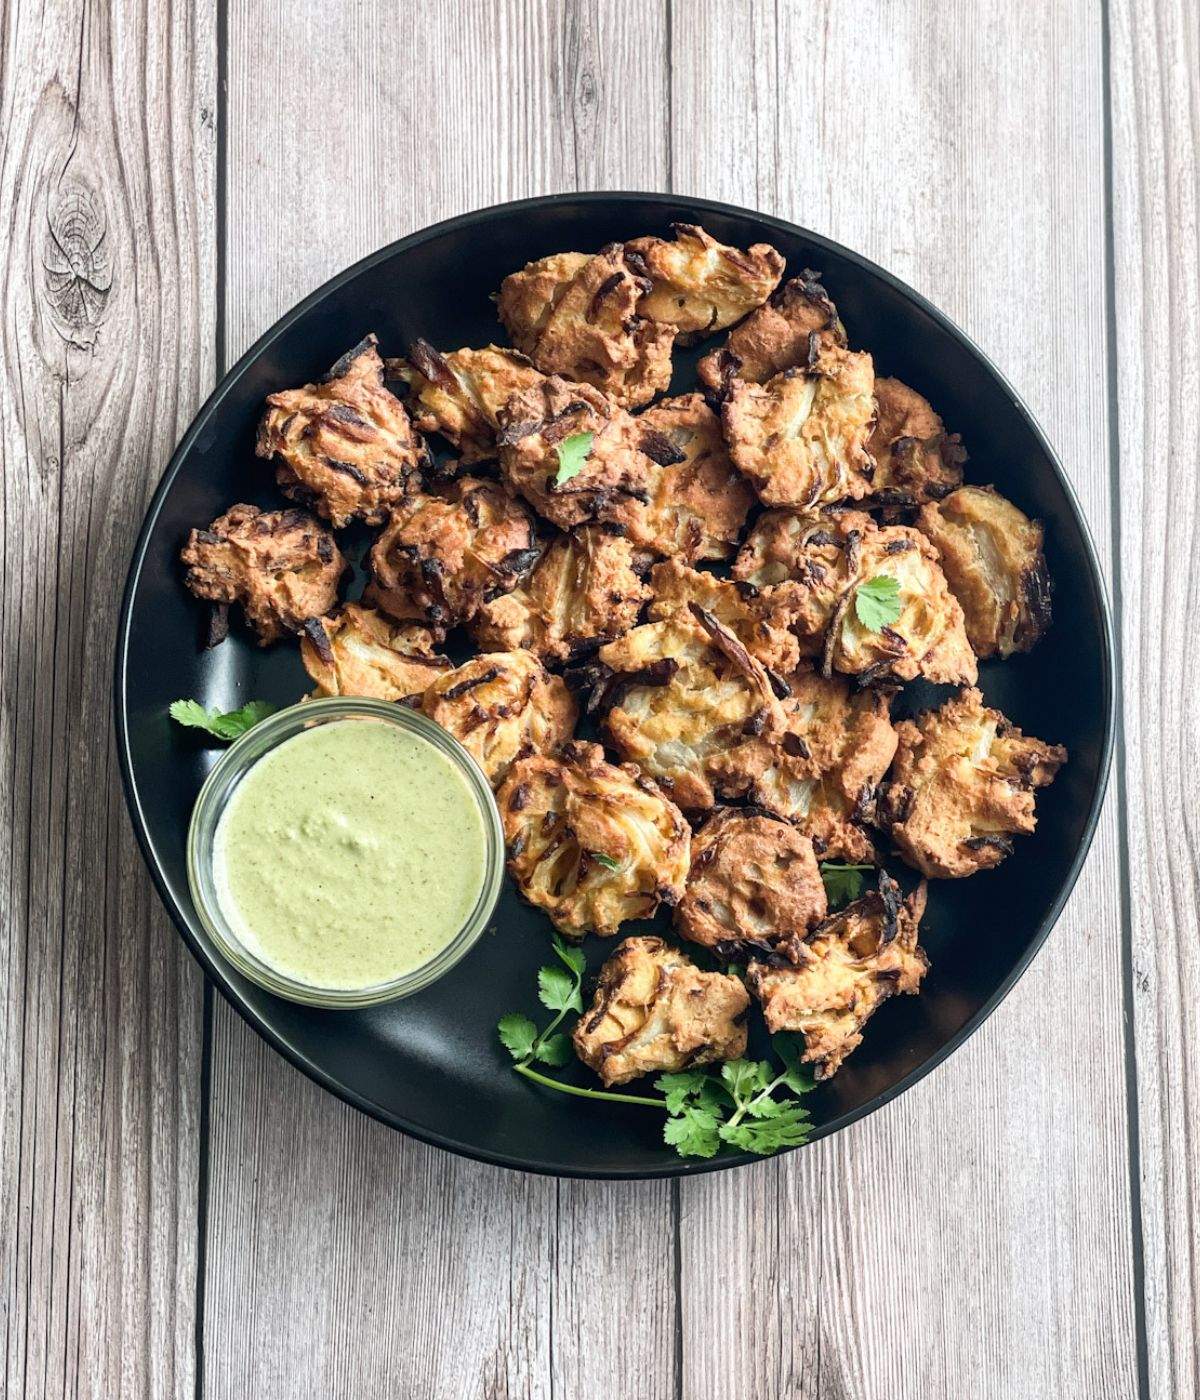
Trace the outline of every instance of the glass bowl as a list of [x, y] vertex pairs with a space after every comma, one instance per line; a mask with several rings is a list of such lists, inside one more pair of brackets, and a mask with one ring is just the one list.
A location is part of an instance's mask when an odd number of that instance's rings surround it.
[[[198, 916], [218, 952], [246, 977], [276, 995], [307, 1005], [333, 1009], [369, 1007], [412, 995], [446, 974], [475, 944], [490, 920], [499, 895], [505, 860], [503, 835], [497, 806], [487, 779], [469, 752], [452, 736], [420, 712], [395, 703], [363, 698], [336, 697], [305, 701], [271, 715], [241, 736], [221, 757], [204, 782], [193, 809], [188, 833], [187, 856], [189, 886]], [[485, 831], [485, 869], [476, 904], [457, 933], [429, 960], [385, 982], [352, 989], [321, 987], [299, 981], [264, 962], [238, 939], [221, 909], [214, 876], [214, 846], [219, 821], [237, 785], [255, 763], [286, 740], [313, 726], [353, 718], [377, 720], [397, 726], [438, 748], [461, 772], [478, 807]]]

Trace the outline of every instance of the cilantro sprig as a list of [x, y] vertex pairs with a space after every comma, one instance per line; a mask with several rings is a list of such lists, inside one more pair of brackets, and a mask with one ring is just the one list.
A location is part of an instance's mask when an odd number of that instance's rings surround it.
[[836, 910], [860, 897], [865, 887], [865, 872], [876, 869], [872, 864], [850, 864], [835, 862], [821, 862], [819, 869], [830, 907]]
[[169, 714], [174, 721], [185, 727], [198, 728], [225, 742], [234, 740], [276, 711], [278, 707], [268, 702], [256, 700], [250, 701], [238, 709], [222, 713], [216, 710], [208, 710], [200, 702], [193, 700], [177, 700], [170, 705]]
[[878, 632], [895, 622], [900, 617], [902, 610], [899, 594], [899, 581], [892, 576], [881, 574], [859, 584], [855, 593], [854, 606], [857, 619], [863, 627], [872, 632]]
[[559, 465], [554, 480], [554, 486], [562, 486], [580, 473], [591, 451], [594, 439], [594, 432], [587, 431], [569, 435], [555, 446]]
[[783, 1068], [766, 1061], [741, 1059], [708, 1069], [701, 1068], [660, 1075], [653, 1081], [661, 1096], [618, 1093], [574, 1085], [539, 1071], [537, 1064], [560, 1069], [572, 1057], [569, 1037], [559, 1029], [569, 1012], [582, 1013], [583, 954], [555, 934], [552, 947], [562, 966], [544, 966], [538, 973], [538, 998], [554, 1015], [540, 1031], [532, 1019], [518, 1012], [504, 1016], [497, 1025], [498, 1036], [513, 1060], [513, 1071], [544, 1087], [578, 1097], [650, 1107], [665, 1112], [664, 1141], [683, 1157], [711, 1158], [723, 1145], [764, 1156], [807, 1141], [811, 1128], [810, 1116], [795, 1097], [776, 1097], [782, 1090], [798, 1097], [815, 1087], [811, 1075], [801, 1067], [802, 1038], [788, 1034], [776, 1035], [772, 1042]]

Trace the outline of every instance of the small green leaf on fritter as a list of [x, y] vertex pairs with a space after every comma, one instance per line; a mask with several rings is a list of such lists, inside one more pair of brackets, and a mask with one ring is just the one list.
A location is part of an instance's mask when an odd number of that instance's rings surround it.
[[890, 575], [879, 575], [858, 585], [855, 596], [855, 611], [859, 622], [869, 631], [877, 632], [895, 622], [900, 616], [902, 608], [899, 597], [899, 581]]
[[865, 886], [864, 873], [875, 868], [869, 864], [846, 864], [834, 862], [821, 862], [820, 871], [830, 908], [836, 910], [860, 897]]
[[570, 435], [555, 445], [559, 466], [554, 482], [554, 486], [561, 486], [579, 474], [591, 450], [595, 434], [589, 431]]
[[623, 867], [620, 861], [602, 852], [591, 852], [589, 854], [591, 859], [610, 871], [618, 871]]

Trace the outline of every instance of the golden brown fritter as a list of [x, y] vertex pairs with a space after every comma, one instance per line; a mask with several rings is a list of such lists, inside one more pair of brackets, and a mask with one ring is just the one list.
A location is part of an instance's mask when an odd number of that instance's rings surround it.
[[685, 345], [730, 326], [764, 303], [780, 282], [785, 259], [769, 244], [755, 244], [746, 250], [722, 244], [696, 224], [673, 224], [673, 240], [650, 236], [635, 239], [625, 244], [626, 265], [652, 284], [639, 303], [639, 312], [659, 325], [672, 325]]
[[284, 494], [341, 527], [356, 519], [378, 525], [410, 492], [420, 489], [422, 472], [430, 463], [427, 446], [415, 431], [401, 402], [384, 387], [384, 369], [374, 335], [369, 335], [337, 362], [321, 382], [271, 394], [257, 433], [256, 452], [259, 457], [277, 459], [276, 480]]
[[1011, 834], [1030, 834], [1036, 826], [1034, 789], [1048, 785], [1068, 758], [1065, 748], [1026, 737], [998, 711], [986, 707], [978, 689], [966, 689], [941, 707], [897, 725], [899, 743], [894, 764], [880, 804], [880, 817], [905, 860], [928, 877], [959, 878], [999, 864], [1012, 850]]
[[957, 435], [947, 434], [941, 419], [925, 398], [897, 379], [877, 378], [874, 384], [878, 419], [867, 447], [876, 464], [869, 504], [904, 510], [947, 495], [962, 482], [962, 463], [967, 459]]
[[330, 531], [302, 509], [265, 512], [252, 505], [238, 504], [213, 521], [207, 529], [191, 531], [180, 558], [186, 567], [185, 584], [194, 595], [218, 604], [208, 645], [222, 641], [227, 632], [226, 611], [230, 603], [241, 603], [248, 623], [258, 634], [260, 645], [268, 645], [288, 633], [297, 632], [306, 619], [330, 612], [337, 600], [337, 587], [346, 565]]
[[756, 310], [730, 334], [724, 346], [707, 354], [697, 366], [700, 381], [713, 392], [725, 394], [734, 379], [759, 384], [791, 368], [808, 368], [827, 347], [847, 345], [845, 334], [835, 306], [818, 280], [821, 274], [809, 270], [783, 284], [765, 305]]
[[669, 1072], [740, 1057], [746, 1049], [749, 994], [735, 976], [700, 971], [682, 952], [653, 936], [627, 938], [603, 966], [592, 1005], [578, 1021], [573, 1036], [576, 1053], [609, 1086], [623, 1084], [644, 1074]]
[[[860, 684], [906, 682], [921, 677], [934, 683], [973, 684], [977, 676], [977, 662], [966, 636], [962, 608], [950, 590], [933, 547], [918, 531], [907, 527], [891, 526], [864, 531], [857, 551], [845, 551], [846, 569], [852, 580], [839, 600], [826, 636], [822, 665], [827, 674], [833, 670], [857, 676]], [[894, 621], [874, 631], [863, 623], [857, 612], [857, 589], [883, 577], [896, 580], [899, 614]]]
[[867, 448], [875, 420], [874, 377], [871, 355], [832, 346], [823, 350], [810, 369], [797, 368], [784, 371], [762, 385], [735, 380], [722, 407], [723, 429], [734, 464], [748, 477], [764, 503], [804, 511], [846, 499], [860, 499], [871, 491], [874, 464]]
[[459, 740], [476, 760], [494, 788], [503, 782], [514, 762], [533, 754], [553, 754], [571, 738], [577, 716], [576, 703], [561, 678], [547, 672], [529, 651], [482, 653], [439, 677], [423, 694], [422, 711]]
[[409, 385], [409, 404], [417, 428], [426, 433], [438, 432], [456, 448], [465, 466], [496, 457], [497, 414], [510, 397], [539, 383], [545, 376], [519, 351], [493, 345], [478, 349], [465, 348], [443, 355], [424, 340], [417, 340], [410, 348], [408, 360], [388, 361], [388, 368]]
[[545, 912], [566, 936], [579, 939], [590, 932], [609, 937], [627, 920], [651, 917], [662, 902], [673, 906], [681, 897], [689, 865], [690, 829], [682, 814], [655, 783], [630, 765], [609, 765], [599, 744], [577, 742], [567, 745], [559, 758], [540, 755], [515, 763], [497, 797], [509, 854], [509, 870], [524, 898]]
[[327, 617], [310, 619], [304, 623], [300, 649], [304, 667], [317, 686], [313, 696], [355, 696], [397, 701], [421, 696], [431, 683], [451, 668], [449, 659], [434, 652], [434, 636], [424, 627], [397, 624], [378, 611], [351, 602]]
[[731, 631], [763, 666], [783, 675], [790, 673], [798, 663], [799, 655], [796, 639], [788, 629], [788, 614], [773, 607], [770, 590], [758, 590], [749, 585], [690, 568], [676, 560], [669, 560], [655, 566], [650, 575], [652, 595], [649, 616], [651, 621], [665, 620], [695, 604], [706, 610]]
[[[515, 397], [501, 410], [498, 440], [502, 472], [511, 487], [522, 494], [542, 516], [565, 530], [587, 522], [625, 523], [632, 501], [637, 509], [650, 503], [652, 478], [661, 466], [679, 460], [680, 456], [659, 432], [624, 411], [591, 387], [553, 377]], [[560, 483], [559, 446], [584, 434], [591, 434], [586, 456], [578, 473]]]
[[757, 811], [726, 808], [718, 810], [693, 837], [691, 869], [683, 898], [674, 913], [674, 926], [680, 937], [716, 950], [721, 957], [741, 957], [756, 949], [759, 953], [773, 949], [780, 941], [800, 937], [827, 915], [827, 897], [811, 840], [787, 822]]
[[504, 278], [497, 301], [498, 312], [515, 345], [543, 372], [594, 386], [624, 408], [640, 407], [666, 388], [671, 378], [671, 350], [675, 335], [673, 326], [657, 324], [640, 314], [639, 302], [650, 290], [650, 282], [627, 266], [623, 246], [614, 242], [593, 256], [567, 252], [539, 260]]
[[606, 708], [605, 731], [616, 750], [657, 780], [678, 804], [687, 810], [712, 807], [717, 794], [737, 796], [745, 784], [731, 779], [740, 747], [781, 728], [784, 715], [767, 672], [730, 630], [702, 608], [692, 605], [666, 620], [642, 626], [600, 650], [598, 660], [610, 673], [593, 699]]
[[964, 610], [966, 634], [980, 659], [1029, 650], [1043, 634], [1051, 621], [1050, 582], [1043, 551], [1043, 527], [990, 487], [969, 487], [959, 489], [937, 504], [928, 504], [920, 513], [915, 524], [937, 550], [948, 584]]
[[724, 440], [719, 419], [699, 394], [688, 394], [661, 402], [638, 417], [638, 423], [658, 436], [650, 439], [649, 453], [657, 464], [648, 476], [646, 501], [627, 496], [613, 518], [627, 529], [632, 541], [661, 555], [678, 557], [688, 563], [729, 558], [756, 497], [747, 482], [732, 465]]
[[790, 951], [795, 966], [755, 963], [750, 966], [748, 983], [761, 1005], [769, 1032], [794, 1031], [804, 1036], [805, 1050], [801, 1060], [813, 1064], [816, 1079], [828, 1079], [861, 1042], [863, 1027], [881, 1003], [896, 993], [916, 994], [930, 964], [918, 941], [919, 924], [925, 908], [925, 885], [901, 902], [899, 887], [881, 870], [878, 888], [827, 919], [805, 938], [795, 940]]
[[819, 857], [856, 862], [875, 860], [874, 846], [863, 825], [874, 817], [877, 790], [894, 756], [897, 742], [886, 694], [870, 689], [852, 691], [848, 681], [802, 670], [790, 678], [791, 695], [783, 701], [785, 727], [741, 748], [735, 761], [745, 790], [754, 803], [789, 821], [810, 838]]
[[572, 659], [629, 631], [637, 622], [639, 611], [651, 592], [634, 568], [634, 548], [626, 537], [600, 526], [585, 526], [556, 538], [523, 584], [483, 606], [472, 624], [472, 639], [485, 650], [530, 649], [549, 664]]
[[443, 630], [471, 620], [485, 602], [510, 590], [535, 562], [538, 550], [533, 518], [527, 507], [500, 483], [464, 475], [433, 494], [413, 495], [396, 509], [373, 546], [370, 557], [373, 580], [367, 600], [399, 620], [413, 619]]

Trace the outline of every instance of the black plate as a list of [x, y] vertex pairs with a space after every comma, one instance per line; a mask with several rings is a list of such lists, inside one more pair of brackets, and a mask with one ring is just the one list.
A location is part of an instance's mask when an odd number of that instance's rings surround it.
[[[589, 194], [525, 201], [465, 215], [403, 239], [339, 275], [281, 319], [226, 376], [186, 433], [150, 506], [130, 567], [117, 645], [115, 705], [121, 763], [133, 822], [158, 889], [194, 955], [239, 1014], [295, 1065], [344, 1100], [404, 1132], [459, 1153], [524, 1169], [582, 1176], [661, 1176], [718, 1169], [749, 1160], [738, 1155], [685, 1163], [662, 1145], [658, 1113], [576, 1100], [531, 1086], [509, 1072], [492, 1029], [503, 1012], [535, 1009], [534, 977], [547, 954], [548, 922], [506, 890], [492, 931], [444, 981], [403, 1003], [351, 1014], [309, 1010], [275, 998], [240, 977], [217, 957], [194, 914], [185, 874], [185, 837], [191, 805], [215, 754], [167, 720], [171, 700], [191, 696], [227, 709], [251, 697], [291, 703], [308, 687], [294, 646], [260, 650], [237, 628], [222, 647], [202, 651], [200, 608], [181, 586], [177, 554], [189, 527], [205, 524], [233, 502], [277, 503], [268, 466], [253, 457], [254, 427], [266, 393], [314, 379], [369, 330], [378, 333], [384, 353], [400, 353], [418, 335], [445, 349], [502, 339], [490, 297], [506, 273], [539, 256], [667, 230], [673, 221], [696, 221], [729, 244], [769, 241], [786, 255], [789, 272], [818, 268], [857, 346], [874, 352], [878, 372], [900, 376], [928, 397], [969, 448], [968, 480], [993, 484], [1047, 526], [1047, 557], [1055, 585], [1053, 630], [1031, 654], [980, 668], [985, 696], [1031, 734], [1068, 745], [1071, 761], [1039, 801], [1039, 827], [997, 871], [933, 885], [922, 938], [933, 963], [921, 996], [892, 999], [871, 1021], [863, 1046], [808, 1100], [820, 1138], [871, 1112], [927, 1073], [983, 1022], [1015, 982], [1053, 925], [1076, 879], [1096, 825], [1111, 754], [1114, 696], [1111, 622], [1094, 548], [1075, 496], [1047, 441], [1014, 391], [974, 345], [927, 301], [866, 259], [794, 225], [721, 204], [659, 195]], [[681, 357], [673, 390], [691, 386], [694, 352]], [[594, 969], [613, 944], [590, 938], [587, 953]], [[929, 702], [928, 688], [908, 687], [901, 708]]]

